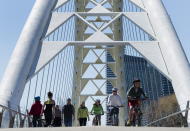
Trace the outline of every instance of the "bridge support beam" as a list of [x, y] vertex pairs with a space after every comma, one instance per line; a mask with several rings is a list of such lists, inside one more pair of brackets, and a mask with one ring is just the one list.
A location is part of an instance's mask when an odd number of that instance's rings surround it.
[[[185, 109], [186, 104], [189, 99], [190, 101], [190, 89], [189, 85], [190, 77], [190, 67], [188, 61], [181, 44], [179, 39], [173, 26], [169, 16], [161, 0], [143, 0], [145, 8], [149, 15], [149, 17], [158, 40], [160, 41], [160, 46], [162, 53], [163, 57], [164, 57], [167, 68], [172, 80], [171, 80], [173, 85], [176, 96], [181, 109]], [[189, 126], [190, 124], [190, 116], [189, 114], [188, 118]]]
[[[9, 103], [11, 108], [16, 110], [20, 102], [20, 100], [22, 96], [26, 82], [31, 70], [32, 64], [34, 63], [34, 59], [38, 56], [36, 56], [37, 52], [40, 47], [41, 43], [41, 38], [43, 37], [48, 25], [50, 17], [51, 12], [57, 2], [57, 0], [36, 0], [35, 4], [30, 15], [18, 40], [14, 51], [11, 57], [11, 59], [6, 70], [3, 78], [1, 82], [0, 90], [0, 104], [5, 105], [3, 106], [8, 106], [8, 102]], [[3, 115], [2, 127], [8, 127], [9, 122], [4, 120], [9, 120], [9, 118], [4, 118], [10, 116], [8, 115]], [[6, 112], [3, 114], [7, 114]]]
[[78, 126], [77, 112], [79, 107], [80, 107], [81, 102], [80, 98], [81, 88], [81, 76], [82, 60], [82, 48], [79, 46], [75, 46], [75, 61], [74, 74], [74, 78], [73, 91], [72, 98], [75, 109], [75, 119], [73, 123], [73, 126]]
[[117, 87], [119, 91], [119, 95], [120, 95], [123, 101], [123, 103], [125, 106], [121, 108], [120, 107], [119, 120], [119, 125], [121, 126], [125, 126], [125, 122], [127, 114], [127, 109], [126, 111], [127, 105], [126, 107], [127, 103], [126, 105], [127, 98], [126, 93], [126, 85], [125, 81], [126, 83], [124, 72], [124, 51], [125, 47], [123, 46], [116, 46], [115, 51], [117, 55], [116, 57], [115, 55], [116, 59], [116, 70], [117, 74], [116, 87]]

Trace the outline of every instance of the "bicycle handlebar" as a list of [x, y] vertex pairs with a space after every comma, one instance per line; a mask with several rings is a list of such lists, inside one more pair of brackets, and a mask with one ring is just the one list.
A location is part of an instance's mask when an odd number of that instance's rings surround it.
[[128, 97], [129, 100], [140, 100], [145, 101], [143, 100], [148, 100], [148, 97], [142, 98], [132, 97], [130, 98]]
[[115, 108], [125, 107], [123, 105], [119, 106], [109, 105], [106, 106], [109, 107], [117, 107]]
[[96, 115], [94, 116], [101, 115], [105, 115], [103, 114], [96, 114], [92, 113], [89, 115]]

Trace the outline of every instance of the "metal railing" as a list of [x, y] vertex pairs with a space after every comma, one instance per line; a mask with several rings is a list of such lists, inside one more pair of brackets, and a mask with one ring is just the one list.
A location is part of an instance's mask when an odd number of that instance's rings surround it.
[[[5, 107], [7, 106], [0, 105], [0, 126], [1, 128], [4, 127], [3, 123], [8, 123], [9, 126], [7, 127], [12, 128], [20, 128], [29, 127], [33, 127], [32, 124], [32, 117], [28, 115], [28, 111], [26, 111], [26, 114], [22, 113], [19, 106], [18, 106], [17, 110], [12, 109], [9, 107]], [[151, 123], [149, 120], [148, 124], [143, 125], [143, 126], [154, 127], [188, 127], [188, 121], [187, 123], [188, 113], [190, 109], [190, 101], [188, 101], [185, 109], [184, 110], [178, 111], [174, 113], [168, 114], [163, 117], [160, 118], [156, 120], [151, 121]], [[4, 117], [4, 115], [8, 115], [10, 117]], [[62, 116], [61, 114], [61, 120], [63, 120]], [[61, 113], [62, 115], [62, 110], [61, 109]], [[10, 119], [5, 119], [8, 118]], [[2, 123], [3, 120], [4, 122]]]
[[28, 115], [23, 113], [22, 114], [20, 109], [19, 105], [17, 110], [10, 109], [12, 108], [8, 107], [5, 106], [1, 105], [0, 105], [0, 126], [1, 128], [6, 126], [2, 124], [7, 123], [8, 123], [8, 127], [11, 128], [19, 128], [28, 127], [32, 127], [32, 122], [31, 124], [32, 119], [33, 118]]
[[149, 124], [143, 125], [145, 126], [160, 127], [188, 127], [188, 123], [187, 121], [188, 117], [188, 113], [190, 109], [189, 105], [190, 103], [190, 101], [188, 101], [186, 107], [186, 109], [173, 113], [167, 115], [163, 117], [148, 123]]

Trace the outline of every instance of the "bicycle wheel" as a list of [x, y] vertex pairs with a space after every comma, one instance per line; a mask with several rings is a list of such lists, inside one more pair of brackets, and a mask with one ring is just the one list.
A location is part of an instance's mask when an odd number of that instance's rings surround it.
[[112, 126], [115, 126], [115, 114], [113, 114], [112, 117]]
[[95, 118], [95, 125], [98, 126], [98, 119], [96, 115]]
[[93, 118], [92, 125], [97, 126], [98, 122], [97, 124], [96, 116]]
[[136, 126], [136, 118], [137, 120], [136, 116], [136, 112], [134, 113], [133, 113], [131, 122], [131, 126]]
[[119, 121], [118, 114], [114, 114], [116, 115], [116, 121], [115, 125], [118, 126], [119, 125]]
[[138, 112], [138, 117], [137, 122], [138, 120], [138, 126], [141, 126], [142, 115], [141, 111], [139, 114]]
[[118, 126], [118, 115], [117, 114], [113, 114], [112, 125], [113, 126]]

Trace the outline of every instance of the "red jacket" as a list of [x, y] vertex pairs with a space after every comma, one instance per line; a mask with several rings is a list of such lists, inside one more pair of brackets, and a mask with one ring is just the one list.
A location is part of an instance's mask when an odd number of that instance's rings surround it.
[[41, 105], [40, 101], [36, 101], [32, 106], [30, 111], [29, 114], [30, 115], [41, 115], [42, 111], [42, 103]]

